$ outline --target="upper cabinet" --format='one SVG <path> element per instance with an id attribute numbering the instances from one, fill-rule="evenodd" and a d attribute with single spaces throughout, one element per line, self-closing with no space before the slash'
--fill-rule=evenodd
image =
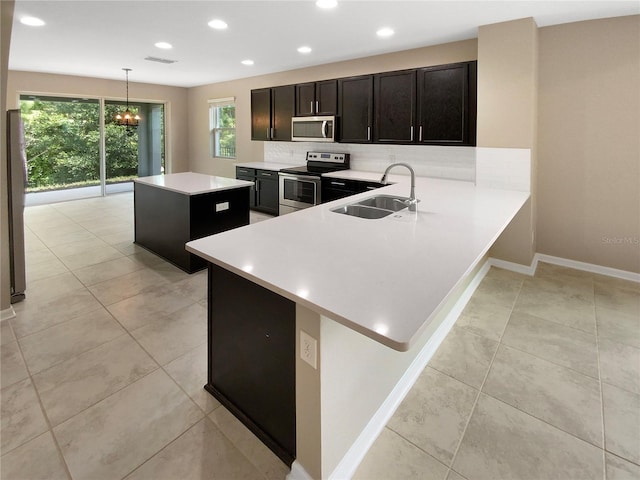
<path id="1" fill-rule="evenodd" d="M 337 79 L 300 84 L 296 85 L 296 116 L 312 116 L 335 115 L 337 104 Z"/>
<path id="2" fill-rule="evenodd" d="M 275 87 L 251 90 L 251 139 L 265 141 L 271 140 L 282 141 L 291 141 L 291 119 L 294 115 L 295 111 L 295 85 Z"/>
<path id="3" fill-rule="evenodd" d="M 264 88 L 251 91 L 251 140 L 261 140 L 263 141 L 271 139 L 271 88 Z"/>
<path id="4" fill-rule="evenodd" d="M 466 62 L 462 63 L 424 68 L 417 71 L 417 96 L 418 142 L 424 144 L 449 145 L 476 145 L 477 85 L 477 62 Z"/>
<path id="5" fill-rule="evenodd" d="M 338 115 L 338 141 L 345 143 L 376 143 L 474 146 L 476 142 L 477 90 L 477 62 L 473 61 L 394 72 L 389 72 L 256 90 L 251 91 L 252 121 L 252 140 L 291 140 L 291 116 Z"/>
<path id="6" fill-rule="evenodd" d="M 292 134 L 291 129 L 291 119 L 295 114 L 295 85 L 283 86 L 271 88 L 271 101 L 272 129 L 271 140 L 284 141 L 291 141 Z"/>
<path id="7" fill-rule="evenodd" d="M 391 72 L 374 75 L 374 130 L 373 141 L 380 143 L 414 143 L 415 135 L 416 111 L 416 70 Z"/>
<path id="8" fill-rule="evenodd" d="M 373 99 L 373 75 L 364 75 L 366 76 L 351 77 L 338 80 L 338 106 L 340 141 L 344 143 L 369 143 L 372 141 Z"/>

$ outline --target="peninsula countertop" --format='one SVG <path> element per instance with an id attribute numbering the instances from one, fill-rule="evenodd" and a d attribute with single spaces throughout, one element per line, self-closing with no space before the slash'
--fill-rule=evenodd
<path id="1" fill-rule="evenodd" d="M 196 195 L 250 186 L 254 183 L 253 182 L 190 172 L 179 173 L 142 177 L 134 179 L 135 182 L 157 187 L 186 195 Z"/>
<path id="2" fill-rule="evenodd" d="M 416 195 L 421 201 L 416 212 L 402 211 L 382 219 L 364 219 L 331 212 L 333 208 L 375 195 L 388 194 L 409 196 L 409 176 L 393 175 L 391 181 L 398 183 L 275 218 L 262 222 L 187 243 L 187 250 L 200 256 L 280 295 L 330 318 L 387 346 L 400 351 L 407 351 L 458 284 L 471 272 L 529 197 L 528 192 L 483 188 L 467 182 L 416 177 Z"/>

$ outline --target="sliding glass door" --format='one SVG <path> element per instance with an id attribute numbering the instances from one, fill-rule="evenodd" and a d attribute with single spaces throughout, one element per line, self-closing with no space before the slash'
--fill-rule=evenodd
<path id="1" fill-rule="evenodd" d="M 44 203 L 133 190 L 132 180 L 137 177 L 164 173 L 165 152 L 164 137 L 164 104 L 142 103 L 129 104 L 130 109 L 142 117 L 137 127 L 127 127 L 116 124 L 115 116 L 127 107 L 123 102 L 94 99 L 22 95 L 21 100 L 21 110 L 25 131 L 25 147 L 29 180 L 27 203 Z M 29 198 L 37 197 L 42 200 L 29 202 Z M 101 140 L 104 134 L 104 148 Z"/>
<path id="2" fill-rule="evenodd" d="M 51 198 L 50 192 L 67 190 L 66 196 L 72 198 L 100 195 L 100 172 L 100 102 L 96 99 L 66 98 L 39 96 L 21 96 L 21 111 L 24 127 L 24 136 L 28 178 L 27 193 L 42 193 L 41 198 Z"/>

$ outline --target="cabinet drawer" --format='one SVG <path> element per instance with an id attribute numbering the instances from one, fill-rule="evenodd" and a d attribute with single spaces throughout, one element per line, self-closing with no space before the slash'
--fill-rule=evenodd
<path id="1" fill-rule="evenodd" d="M 266 170 L 256 170 L 256 176 L 259 178 L 270 179 L 277 180 L 278 178 L 278 172 L 274 171 Z"/>
<path id="2" fill-rule="evenodd" d="M 250 176 L 255 176 L 255 169 L 251 168 L 241 167 L 236 167 L 236 177 L 241 176 L 245 176 L 243 177 Z"/>

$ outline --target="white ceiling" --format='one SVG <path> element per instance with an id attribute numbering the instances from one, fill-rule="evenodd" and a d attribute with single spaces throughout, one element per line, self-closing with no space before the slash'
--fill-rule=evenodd
<path id="1" fill-rule="evenodd" d="M 123 67 L 131 68 L 130 81 L 188 87 L 310 66 L 477 37 L 477 26 L 533 16 L 540 27 L 589 19 L 640 14 L 639 1 L 382 1 L 342 0 L 334 10 L 322 10 L 311 0 L 269 1 L 197 1 L 119 0 L 47 1 L 16 0 L 9 64 L 10 69 L 117 79 L 124 79 Z M 45 20 L 46 26 L 28 27 L 18 22 L 25 14 Z M 211 29 L 206 23 L 215 18 L 227 21 L 228 29 L 221 31 Z M 396 33 L 390 38 L 377 38 L 375 31 L 383 26 L 392 27 Z M 168 65 L 143 60 L 148 56 L 178 60 Z M 173 44 L 172 50 L 160 50 L 153 45 L 161 40 Z M 305 55 L 298 53 L 297 47 L 309 45 L 314 51 Z M 250 68 L 239 63 L 248 57 L 256 63 Z"/>

